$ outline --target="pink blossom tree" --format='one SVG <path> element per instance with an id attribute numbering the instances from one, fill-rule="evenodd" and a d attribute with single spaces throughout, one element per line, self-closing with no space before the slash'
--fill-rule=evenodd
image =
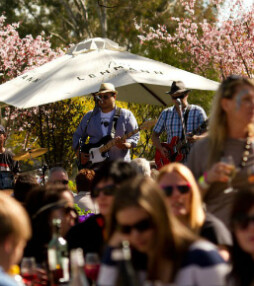
<path id="1" fill-rule="evenodd" d="M 66 120 L 71 123 L 73 119 L 79 121 L 83 113 L 83 105 L 78 101 L 70 100 L 67 102 L 61 102 L 23 110 L 8 106 L 2 108 L 2 114 L 8 134 L 7 147 L 9 146 L 16 154 L 26 147 L 47 147 L 49 151 L 46 155 L 46 161 L 49 166 L 53 166 L 57 163 L 61 162 L 64 167 L 67 167 L 69 161 L 73 159 L 74 155 L 71 149 L 72 136 L 74 127 L 66 128 Z M 53 50 L 50 43 L 49 39 L 45 39 L 44 35 L 40 35 L 35 38 L 29 35 L 24 38 L 20 37 L 18 31 L 19 24 L 15 23 L 10 25 L 5 25 L 5 16 L 0 16 L 0 82 L 3 83 L 29 70 L 48 62 L 64 53 L 61 49 Z M 37 140 L 35 145 L 29 146 L 36 138 Z"/>
<path id="2" fill-rule="evenodd" d="M 248 11 L 244 8 L 244 0 L 236 0 L 231 6 L 230 10 L 220 21 L 210 22 L 205 18 L 201 21 L 198 20 L 198 16 L 195 12 L 195 8 L 196 0 L 179 0 L 185 9 L 185 17 L 181 19 L 173 16 L 171 20 L 176 24 L 176 28 L 173 32 L 169 32 L 169 30 L 165 25 L 161 26 L 159 25 L 157 29 L 151 29 L 146 33 L 140 29 L 141 33 L 140 37 L 142 46 L 149 42 L 154 42 L 157 48 L 162 49 L 166 47 L 173 47 L 179 55 L 183 57 L 183 61 L 189 61 L 191 68 L 198 73 L 207 76 L 212 69 L 215 72 L 214 79 L 222 79 L 231 74 L 241 74 L 249 77 L 253 77 L 254 61 L 254 49 L 253 45 L 254 41 L 254 3 Z M 212 0 L 211 2 L 217 10 L 219 14 L 223 13 L 222 0 Z"/>

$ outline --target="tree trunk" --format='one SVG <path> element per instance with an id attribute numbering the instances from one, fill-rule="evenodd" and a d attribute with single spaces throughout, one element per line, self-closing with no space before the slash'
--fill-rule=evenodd
<path id="1" fill-rule="evenodd" d="M 101 27 L 101 34 L 103 38 L 106 38 L 107 36 L 107 10 L 106 12 L 107 6 L 107 0 L 98 0 L 97 5 L 98 16 L 100 21 Z"/>

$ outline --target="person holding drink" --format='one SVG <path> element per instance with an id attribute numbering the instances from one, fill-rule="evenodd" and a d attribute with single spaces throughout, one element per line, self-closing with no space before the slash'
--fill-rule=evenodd
<path id="1" fill-rule="evenodd" d="M 208 211 L 216 216 L 220 219 L 229 227 L 229 216 L 232 205 L 233 198 L 235 194 L 235 190 L 243 188 L 250 184 L 248 170 L 254 163 L 254 139 L 253 135 L 254 111 L 254 85 L 250 80 L 244 77 L 235 75 L 231 75 L 222 82 L 215 96 L 209 121 L 208 136 L 195 144 L 192 149 L 188 158 L 187 164 L 198 181 L 202 190 L 203 198 Z"/>

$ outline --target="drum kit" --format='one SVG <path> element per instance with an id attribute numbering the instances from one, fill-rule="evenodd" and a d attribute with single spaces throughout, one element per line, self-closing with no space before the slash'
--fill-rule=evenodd
<path id="1" fill-rule="evenodd" d="M 18 161 L 23 161 L 29 159 L 33 159 L 38 157 L 48 152 L 48 149 L 46 148 L 38 148 L 36 149 L 29 149 L 21 152 L 13 156 L 13 160 Z"/>
<path id="2" fill-rule="evenodd" d="M 39 148 L 33 149 L 29 148 L 13 156 L 13 160 L 18 161 L 25 161 L 30 159 L 34 159 L 41 156 L 46 153 L 48 152 L 48 148 Z M 1 172 L 0 175 L 0 189 L 5 191 L 7 193 L 12 193 L 13 189 L 13 185 L 14 179 L 13 174 L 9 172 Z M 42 164 L 42 166 L 19 172 L 21 173 L 32 172 L 36 171 L 36 174 L 38 178 L 39 183 L 45 184 L 45 175 L 47 168 L 48 168 L 46 164 Z"/>

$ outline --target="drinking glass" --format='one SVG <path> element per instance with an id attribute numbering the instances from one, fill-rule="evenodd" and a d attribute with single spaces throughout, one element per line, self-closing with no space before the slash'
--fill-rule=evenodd
<path id="1" fill-rule="evenodd" d="M 22 259 L 21 266 L 21 275 L 25 284 L 26 285 L 30 286 L 32 285 L 34 280 L 37 278 L 36 271 L 36 267 L 35 258 L 33 257 L 25 257 Z"/>
<path id="2" fill-rule="evenodd" d="M 92 285 L 96 285 L 96 281 L 98 276 L 100 265 L 100 261 L 99 257 L 97 253 L 87 253 L 85 257 L 85 272 L 86 274 L 88 279 L 92 280 Z"/>
<path id="3" fill-rule="evenodd" d="M 232 185 L 232 181 L 235 176 L 237 172 L 237 170 L 235 165 L 234 160 L 232 156 L 223 156 L 220 161 L 228 165 L 232 168 L 230 174 L 228 174 L 229 177 L 228 182 L 228 186 L 224 191 L 224 193 L 229 193 L 233 191 L 234 191 L 234 189 Z"/>

